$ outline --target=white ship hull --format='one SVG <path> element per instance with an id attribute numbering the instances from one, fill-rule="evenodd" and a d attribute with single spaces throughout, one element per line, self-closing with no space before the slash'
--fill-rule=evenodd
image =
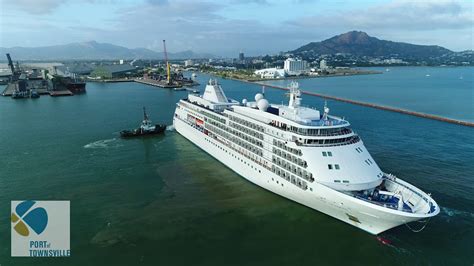
<path id="1" fill-rule="evenodd" d="M 200 148 L 249 181 L 272 192 L 311 208 L 326 214 L 373 234 L 378 234 L 391 228 L 437 214 L 427 215 L 405 212 L 382 207 L 356 198 L 325 186 L 316 182 L 312 186 L 312 190 L 303 190 L 275 174 L 270 170 L 250 160 L 236 151 L 229 148 L 219 141 L 214 138 L 207 135 L 193 127 L 176 116 L 173 123 L 176 131 Z"/>

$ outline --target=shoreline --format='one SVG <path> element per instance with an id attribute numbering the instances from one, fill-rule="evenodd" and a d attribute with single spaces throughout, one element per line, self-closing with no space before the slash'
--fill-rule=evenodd
<path id="1" fill-rule="evenodd" d="M 225 76 L 220 73 L 216 73 L 205 71 L 200 71 L 200 72 L 226 79 L 231 79 L 240 81 L 251 82 L 271 81 L 282 80 L 308 79 L 322 78 L 339 77 L 355 76 L 364 75 L 383 74 L 383 71 L 367 70 L 354 69 L 347 72 L 338 72 L 329 74 L 321 75 L 310 75 L 294 76 L 275 78 L 251 78 L 231 76 Z"/>

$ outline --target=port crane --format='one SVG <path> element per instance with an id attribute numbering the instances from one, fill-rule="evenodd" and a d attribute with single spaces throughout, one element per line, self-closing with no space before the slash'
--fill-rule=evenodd
<path id="1" fill-rule="evenodd" d="M 164 54 L 164 58 L 166 63 L 167 79 L 167 84 L 170 85 L 171 85 L 171 80 L 170 65 L 168 59 L 168 57 L 166 47 L 166 42 L 167 41 L 163 40 Z"/>
<path id="2" fill-rule="evenodd" d="M 15 67 L 9 53 L 7 53 L 6 56 L 8 60 L 8 66 L 10 67 L 12 74 L 11 80 L 14 81 L 18 80 L 19 77 L 21 73 L 22 72 L 18 69 L 19 70 L 15 70 Z"/>

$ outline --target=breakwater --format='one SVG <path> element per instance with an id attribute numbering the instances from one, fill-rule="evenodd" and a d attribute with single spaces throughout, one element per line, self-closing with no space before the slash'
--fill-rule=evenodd
<path id="1" fill-rule="evenodd" d="M 302 91 L 303 94 L 305 94 L 333 100 L 354 104 L 373 108 L 405 114 L 424 118 L 461 125 L 465 126 L 474 127 L 474 122 L 465 121 L 449 118 L 439 116 L 435 115 L 418 112 L 387 106 L 370 103 L 353 100 L 338 97 L 312 92 L 306 91 Z M 248 82 L 251 83 L 256 84 L 267 87 L 282 90 L 288 90 L 288 88 L 279 86 L 266 84 L 258 82 Z"/>

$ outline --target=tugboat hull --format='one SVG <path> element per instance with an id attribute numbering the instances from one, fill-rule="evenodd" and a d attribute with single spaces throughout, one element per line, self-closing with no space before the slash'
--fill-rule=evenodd
<path id="1" fill-rule="evenodd" d="M 166 130 L 166 125 L 155 125 L 155 130 L 151 131 L 145 131 L 140 129 L 140 128 L 133 130 L 124 130 L 120 132 L 121 137 L 124 138 L 130 138 L 134 137 L 147 136 L 161 134 Z"/>

